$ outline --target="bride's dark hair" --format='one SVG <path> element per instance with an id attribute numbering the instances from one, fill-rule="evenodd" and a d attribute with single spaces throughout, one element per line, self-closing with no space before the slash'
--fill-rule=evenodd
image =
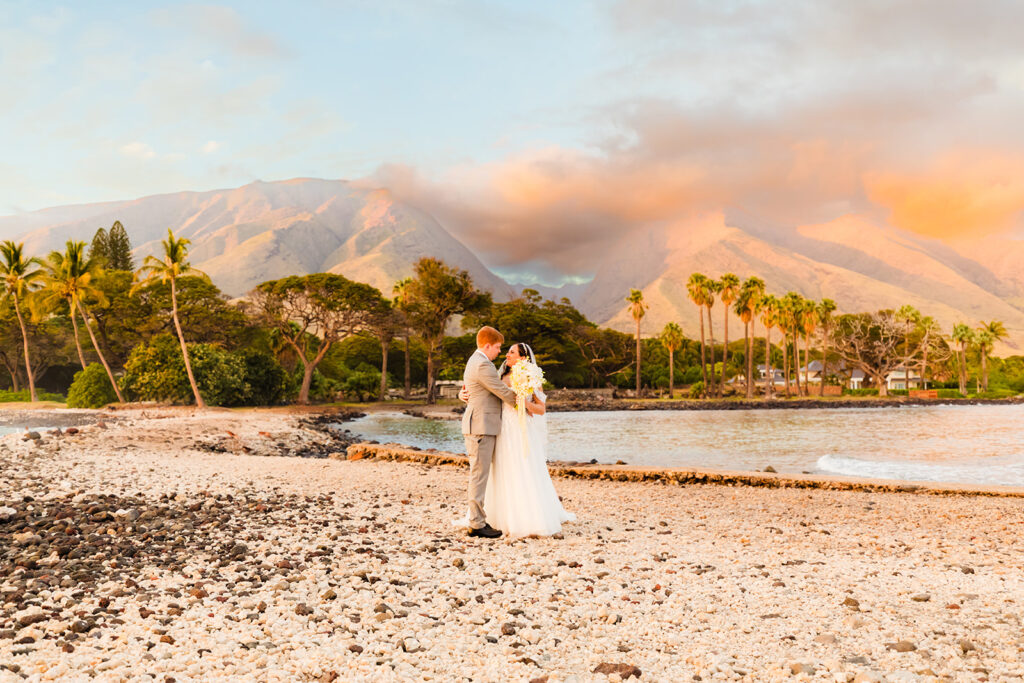
<path id="1" fill-rule="evenodd" d="M 517 350 L 521 358 L 529 359 L 529 353 L 524 343 L 517 343 L 513 345 Z M 503 377 L 511 371 L 511 366 L 507 365 L 507 362 L 502 362 L 500 377 Z"/>

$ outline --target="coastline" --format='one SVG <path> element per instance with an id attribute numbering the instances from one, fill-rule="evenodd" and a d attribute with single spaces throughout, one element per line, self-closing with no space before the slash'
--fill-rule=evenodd
<path id="1" fill-rule="evenodd" d="M 762 484 L 730 475 L 666 482 L 643 478 L 641 468 L 614 468 L 635 479 L 603 478 L 590 466 L 569 467 L 554 482 L 567 508 L 580 518 L 554 538 L 483 541 L 466 537 L 451 526 L 465 500 L 464 480 L 453 455 L 410 450 L 408 461 L 365 456 L 367 445 L 345 446 L 344 432 L 326 426 L 339 417 L 273 410 L 146 409 L 93 412 L 94 424 L 29 440 L 18 433 L 0 437 L 0 674 L 37 679 L 155 677 L 330 681 L 435 679 L 532 680 L 550 683 L 616 680 L 599 672 L 642 672 L 642 680 L 720 680 L 944 681 L 1020 679 L 1024 674 L 1019 597 L 1024 591 L 1018 550 L 1024 542 L 1024 512 L 1016 498 L 974 494 L 911 495 L 904 489 L 782 486 L 786 478 L 756 473 Z"/>
<path id="2" fill-rule="evenodd" d="M 835 398 L 819 399 L 814 397 L 769 400 L 723 399 L 656 400 L 648 399 L 608 398 L 601 396 L 595 397 L 567 399 L 555 398 L 549 399 L 548 412 L 670 411 L 792 410 L 867 409 L 893 409 L 910 407 L 1009 405 L 1024 405 L 1024 397 L 1013 397 L 997 399 L 912 399 L 899 397 L 883 399 L 873 398 Z M 461 404 L 441 403 L 433 405 L 419 404 L 413 405 L 405 404 L 371 403 L 360 408 L 367 412 L 396 411 L 416 417 L 431 419 L 460 419 L 463 409 Z"/>
<path id="3" fill-rule="evenodd" d="M 1024 498 L 1024 487 L 953 484 L 925 481 L 906 481 L 824 474 L 796 474 L 738 470 L 722 470 L 699 468 L 654 468 L 641 466 L 551 462 L 548 469 L 552 475 L 563 478 L 620 482 L 644 482 L 679 486 L 696 485 L 743 486 L 758 488 L 785 488 L 888 493 L 907 493 L 942 496 L 971 496 Z M 384 444 L 361 442 L 348 446 L 347 459 L 354 460 L 370 459 L 416 463 L 434 466 L 448 466 L 469 467 L 466 455 L 430 449 L 420 449 L 397 443 Z"/>

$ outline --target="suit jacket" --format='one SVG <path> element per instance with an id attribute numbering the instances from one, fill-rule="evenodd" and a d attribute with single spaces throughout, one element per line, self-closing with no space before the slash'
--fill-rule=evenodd
<path id="1" fill-rule="evenodd" d="M 516 393 L 502 382 L 492 362 L 479 349 L 468 360 L 463 378 L 466 387 L 469 393 L 469 400 L 462 419 L 462 431 L 464 435 L 496 435 L 500 432 L 502 403 L 516 404 Z"/>

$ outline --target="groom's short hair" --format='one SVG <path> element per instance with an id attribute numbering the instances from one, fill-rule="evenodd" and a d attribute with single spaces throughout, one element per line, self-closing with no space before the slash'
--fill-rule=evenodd
<path id="1" fill-rule="evenodd" d="M 499 331 L 492 327 L 488 326 L 484 326 L 477 332 L 476 339 L 477 347 L 483 348 L 482 347 L 495 344 L 500 344 L 504 342 L 504 337 Z"/>

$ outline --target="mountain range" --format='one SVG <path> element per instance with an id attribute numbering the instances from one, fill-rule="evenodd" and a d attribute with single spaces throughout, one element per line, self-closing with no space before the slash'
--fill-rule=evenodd
<path id="1" fill-rule="evenodd" d="M 716 277 L 725 272 L 762 277 L 773 294 L 793 290 L 813 299 L 834 298 L 842 313 L 912 305 L 932 316 L 948 331 L 955 322 L 1004 321 L 1010 336 L 995 350 L 1001 355 L 1024 351 L 1024 240 L 990 237 L 946 243 L 904 232 L 867 217 L 850 215 L 826 224 L 789 229 L 761 228 L 754 219 L 715 214 L 631 230 L 597 264 L 592 282 L 558 288 L 534 287 L 547 296 L 566 296 L 594 321 L 627 331 L 634 329 L 623 299 L 632 287 L 642 289 L 651 307 L 643 322 L 644 334 L 654 334 L 672 319 L 681 323 L 688 336 L 698 336 L 698 309 L 687 299 L 686 282 L 693 271 Z M 477 285 L 492 292 L 497 300 L 507 300 L 520 289 L 499 277 L 427 212 L 397 199 L 387 189 L 367 189 L 342 180 L 296 179 L 278 182 L 256 182 L 234 189 L 156 195 L 133 200 L 57 207 L 0 218 L 0 238 L 25 241 L 27 253 L 44 254 L 71 239 L 90 240 L 97 229 L 121 220 L 133 241 L 136 259 L 157 252 L 168 227 L 192 242 L 191 261 L 228 294 L 239 297 L 264 280 L 312 272 L 333 272 L 374 285 L 387 295 L 396 281 L 411 274 L 415 260 L 432 255 L 469 272 Z M 721 303 L 714 308 L 715 337 L 722 339 Z M 732 316 L 729 338 L 742 336 L 742 325 Z"/>

